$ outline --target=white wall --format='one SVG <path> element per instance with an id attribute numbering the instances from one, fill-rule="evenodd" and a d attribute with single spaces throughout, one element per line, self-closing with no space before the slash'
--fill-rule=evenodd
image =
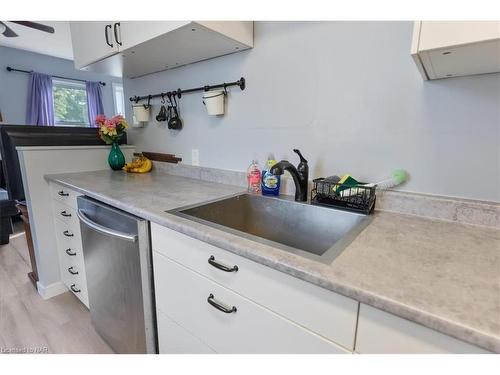
<path id="1" fill-rule="evenodd" d="M 499 175 L 500 151 L 500 76 L 496 74 L 423 82 L 410 56 L 412 22 L 255 22 L 255 49 L 124 82 L 126 97 L 234 80 L 243 75 L 247 80 L 247 89 L 242 92 L 235 87 L 229 96 L 227 114 L 220 118 L 207 116 L 199 94 L 184 95 L 181 101 L 181 113 L 185 128 L 179 132 L 167 130 L 165 123 L 150 122 L 145 128 L 131 131 L 131 139 L 138 149 L 174 153 L 181 156 L 186 164 L 191 162 L 191 148 L 200 149 L 200 165 L 226 169 L 245 170 L 254 156 L 263 162 L 269 152 L 274 152 L 277 159 L 288 158 L 294 163 L 298 161 L 291 149 L 299 147 L 309 161 L 312 177 L 348 173 L 363 181 L 376 181 L 387 177 L 394 168 L 406 168 L 412 177 L 400 190 L 500 201 Z M 153 118 L 160 108 L 156 101 Z"/>

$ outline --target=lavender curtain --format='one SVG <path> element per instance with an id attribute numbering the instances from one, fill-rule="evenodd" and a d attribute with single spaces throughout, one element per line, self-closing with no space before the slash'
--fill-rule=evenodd
<path id="1" fill-rule="evenodd" d="M 27 106 L 26 123 L 29 125 L 50 126 L 54 126 L 54 111 L 52 86 L 52 80 L 51 76 L 40 73 L 30 72 L 28 90 Z"/>
<path id="2" fill-rule="evenodd" d="M 86 86 L 87 99 L 88 109 L 89 122 L 91 127 L 97 127 L 97 124 L 95 122 L 96 116 L 104 114 L 104 110 L 102 100 L 102 95 L 101 86 L 99 82 L 95 82 L 87 81 Z"/>

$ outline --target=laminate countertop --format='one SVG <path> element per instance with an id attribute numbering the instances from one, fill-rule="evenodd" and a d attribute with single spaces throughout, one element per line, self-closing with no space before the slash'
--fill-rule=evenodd
<path id="1" fill-rule="evenodd" d="M 331 264 L 325 264 L 290 253 L 266 244 L 259 243 L 165 212 L 184 206 L 200 203 L 243 192 L 241 187 L 176 176 L 157 171 L 147 174 L 128 174 L 106 170 L 70 174 L 48 175 L 46 179 L 66 186 L 86 195 L 156 223 L 227 250 L 283 272 L 446 334 L 500 354 L 500 229 L 462 224 L 406 215 L 376 211 L 371 222 Z"/>

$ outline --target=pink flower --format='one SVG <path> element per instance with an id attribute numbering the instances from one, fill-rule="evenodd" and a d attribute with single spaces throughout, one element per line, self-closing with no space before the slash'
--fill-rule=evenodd
<path id="1" fill-rule="evenodd" d="M 106 119 L 105 115 L 99 114 L 101 115 L 97 115 L 95 120 L 96 124 L 101 125 L 101 126 L 105 123 Z"/>
<path id="2" fill-rule="evenodd" d="M 105 124 L 108 129 L 115 129 L 117 124 L 116 125 L 116 121 L 111 118 L 108 121 L 107 119 Z"/>
<path id="3" fill-rule="evenodd" d="M 104 115 L 98 115 L 96 118 L 96 122 L 99 126 L 99 134 L 102 140 L 103 140 L 108 144 L 120 138 L 126 131 L 128 125 L 124 117 L 120 115 L 115 116 L 107 120 Z"/>
<path id="4" fill-rule="evenodd" d="M 124 117 L 121 115 L 117 115 L 113 117 L 112 116 L 112 120 L 116 121 L 116 123 L 122 123 L 120 122 L 124 121 Z"/>
<path id="5" fill-rule="evenodd" d="M 115 128 L 124 121 L 124 119 L 121 115 L 117 115 L 106 121 L 106 126 L 108 126 L 110 128 Z"/>

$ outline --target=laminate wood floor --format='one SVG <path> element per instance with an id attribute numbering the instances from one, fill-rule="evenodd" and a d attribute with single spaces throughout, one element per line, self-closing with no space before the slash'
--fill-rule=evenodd
<path id="1" fill-rule="evenodd" d="M 34 351 L 53 354 L 60 353 L 79 353 L 83 354 L 100 353 L 114 353 L 111 349 L 100 337 L 91 325 L 89 311 L 70 291 L 47 300 L 42 299 L 27 276 L 29 270 L 29 258 L 25 235 L 17 232 L 11 239 L 9 245 L 0 245 L 0 353 Z"/>

